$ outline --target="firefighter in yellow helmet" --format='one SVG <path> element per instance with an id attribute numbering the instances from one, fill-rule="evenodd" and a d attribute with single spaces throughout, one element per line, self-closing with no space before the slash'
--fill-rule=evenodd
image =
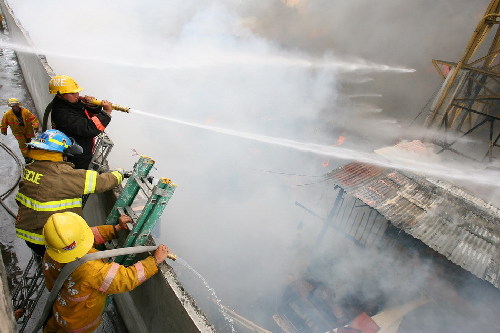
<path id="1" fill-rule="evenodd" d="M 81 333 L 94 331 L 99 325 L 101 321 L 101 315 L 104 309 L 107 295 L 121 293 L 132 290 L 157 273 L 159 264 L 167 258 L 170 250 L 164 245 L 160 245 L 153 255 L 128 267 L 123 266 L 116 263 L 108 263 L 102 260 L 92 260 L 84 263 L 76 269 L 64 283 L 53 306 L 52 315 L 45 326 L 43 332 L 77 332 Z M 126 215 L 120 217 L 118 225 L 104 225 L 90 228 L 82 217 L 70 212 L 53 214 L 47 221 L 43 229 L 47 250 L 42 262 L 46 285 L 49 291 L 53 288 L 55 281 L 64 265 L 97 250 L 92 248 L 93 244 L 101 244 L 116 237 L 116 232 L 127 228 L 126 223 L 132 220 Z"/>
<path id="2" fill-rule="evenodd" d="M 26 143 L 29 143 L 39 129 L 39 122 L 36 116 L 28 110 L 22 107 L 22 105 L 18 99 L 14 98 L 10 98 L 8 101 L 8 106 L 11 107 L 3 116 L 1 123 L 1 132 L 3 135 L 7 135 L 7 127 L 10 127 L 13 134 L 17 140 L 22 154 L 25 158 L 27 150 Z"/>
<path id="3" fill-rule="evenodd" d="M 79 145 L 83 148 L 83 153 L 79 155 L 68 158 L 68 161 L 74 164 L 76 169 L 87 169 L 90 163 L 94 146 L 94 138 L 106 129 L 111 120 L 112 104 L 108 101 L 102 101 L 102 107 L 91 104 L 89 102 L 95 98 L 91 96 L 86 96 L 80 97 L 79 93 L 83 90 L 73 78 L 65 75 L 58 75 L 51 78 L 49 82 L 49 93 L 56 95 L 52 101 L 48 106 L 44 118 L 44 126 L 45 128 L 48 116 L 48 112 L 51 112 L 52 127 L 61 131 L 69 136 L 74 138 Z"/>

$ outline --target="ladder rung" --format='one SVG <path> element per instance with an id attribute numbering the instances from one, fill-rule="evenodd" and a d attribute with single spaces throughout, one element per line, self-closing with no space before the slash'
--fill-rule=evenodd
<path id="1" fill-rule="evenodd" d="M 147 185 L 147 183 L 144 178 L 141 178 L 137 177 L 134 173 L 133 177 L 138 185 L 141 189 L 147 198 L 148 197 L 152 194 L 151 193 L 152 189 Z"/>
<path id="2" fill-rule="evenodd" d="M 150 237 L 151 231 L 154 226 L 159 220 L 177 185 L 173 184 L 170 179 L 166 178 L 159 179 L 157 184 L 153 185 L 153 177 L 147 175 L 153 166 L 154 160 L 142 155 L 135 165 L 132 174 L 123 189 L 106 221 L 107 224 L 115 224 L 120 215 L 126 214 L 135 222 L 132 227 L 128 224 L 130 231 L 123 243 L 120 236 L 120 247 L 144 245 Z M 132 264 L 136 256 L 125 256 L 121 255 L 114 259 L 115 262 L 126 265 Z M 135 212 L 133 208 L 136 200 L 136 205 L 143 204 L 141 213 L 138 206 Z M 142 195 L 138 194 L 141 189 Z"/>

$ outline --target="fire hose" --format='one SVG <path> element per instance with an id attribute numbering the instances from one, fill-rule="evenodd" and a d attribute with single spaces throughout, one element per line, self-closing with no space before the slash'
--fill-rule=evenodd
<path id="1" fill-rule="evenodd" d="M 139 246 L 133 247 L 121 248 L 91 253 L 85 255 L 81 258 L 69 263 L 64 266 L 55 282 L 49 295 L 41 316 L 38 321 L 36 326 L 32 332 L 35 333 L 39 331 L 42 327 L 49 315 L 55 300 L 66 279 L 82 264 L 88 261 L 101 259 L 125 255 L 143 253 L 156 250 L 159 246 Z M 175 260 L 176 258 L 175 254 L 169 254 L 168 258 Z"/>

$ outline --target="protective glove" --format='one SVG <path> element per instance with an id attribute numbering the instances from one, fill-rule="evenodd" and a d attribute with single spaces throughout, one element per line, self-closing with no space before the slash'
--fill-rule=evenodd
<path id="1" fill-rule="evenodd" d="M 116 171 L 122 174 L 123 176 L 125 174 L 125 170 L 122 168 L 115 168 L 114 171 Z"/>
<path id="2" fill-rule="evenodd" d="M 129 178 L 132 174 L 132 172 L 130 171 L 126 171 L 125 169 L 121 168 L 117 168 L 113 171 L 117 171 L 120 172 L 123 176 L 125 178 Z"/>

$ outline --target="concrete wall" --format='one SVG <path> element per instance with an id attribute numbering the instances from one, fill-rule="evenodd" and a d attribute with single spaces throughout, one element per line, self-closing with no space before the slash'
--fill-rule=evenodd
<path id="1" fill-rule="evenodd" d="M 173 271 L 166 263 L 161 266 L 161 273 L 154 276 L 132 292 L 114 296 L 114 301 L 121 316 L 130 332 L 181 332 L 185 333 L 196 332 L 215 332 L 204 315 L 196 306 L 191 296 L 185 292 L 183 287 L 177 280 Z M 46 106 L 54 97 L 48 93 L 48 82 L 54 74 L 44 57 L 34 54 L 17 51 L 16 53 L 27 85 L 37 110 L 38 115 L 41 120 Z M 116 201 L 116 195 L 112 191 L 102 194 L 90 196 L 84 210 L 84 216 L 90 225 L 97 225 L 104 224 L 106 217 Z M 0 0 L 0 7 L 7 23 L 12 43 L 28 46 L 33 46 L 28 34 L 16 19 L 6 0 Z M 11 310 L 2 308 L 3 292 L 7 285 L 5 282 L 0 287 L 0 323 L 7 326 L 11 323 L 2 317 L 6 312 L 12 314 Z M 0 324 L 0 332 L 10 332 L 6 327 L 5 331 Z M 5 299 L 11 299 L 7 295 Z"/>
<path id="2" fill-rule="evenodd" d="M 181 284 L 177 279 L 175 273 L 171 267 L 165 263 L 161 265 L 161 272 L 131 292 L 113 296 L 116 306 L 129 332 L 181 332 L 185 333 L 198 332 L 215 332 L 215 330 L 195 303 L 191 295 L 186 292 Z M 116 194 L 110 191 L 102 194 L 91 194 L 84 209 L 84 217 L 91 226 L 104 224 L 107 216 L 111 210 L 116 200 Z"/>
<path id="3" fill-rule="evenodd" d="M 42 121 L 44 111 L 47 105 L 54 97 L 48 93 L 48 83 L 51 77 L 55 75 L 53 71 L 48 64 L 44 56 L 20 51 L 16 49 L 16 54 L 27 86 L 35 105 L 38 118 Z M 35 48 L 28 34 L 17 20 L 12 10 L 8 5 L 7 0 L 0 0 L 0 8 L 3 14 L 9 30 L 10 43 L 13 43 L 22 47 Z"/>
<path id="4" fill-rule="evenodd" d="M 12 301 L 11 295 L 9 291 L 7 279 L 7 275 L 5 267 L 3 261 L 1 254 L 0 257 L 0 318 L 0 332 L 5 333 L 13 333 L 17 331 L 13 314 Z"/>

